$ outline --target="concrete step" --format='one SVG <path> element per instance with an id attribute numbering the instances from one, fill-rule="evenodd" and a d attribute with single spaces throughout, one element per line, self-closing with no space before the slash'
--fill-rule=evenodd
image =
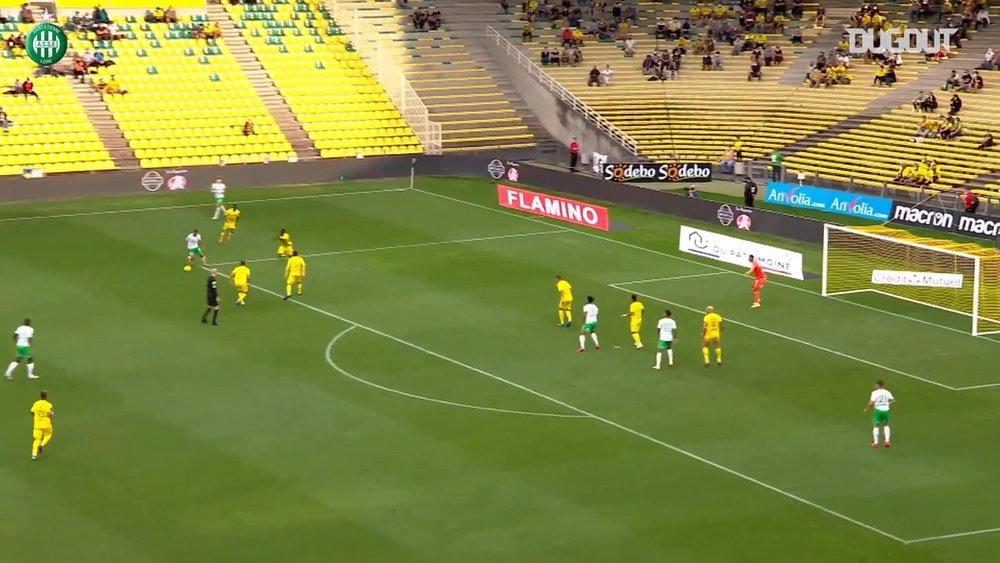
<path id="1" fill-rule="evenodd" d="M 261 62 L 253 52 L 250 46 L 222 6 L 209 4 L 209 19 L 218 24 L 226 43 L 244 73 L 300 159 L 304 160 L 320 158 L 319 152 L 302 127 Z"/>
<path id="2" fill-rule="evenodd" d="M 130 169 L 139 168 L 139 162 L 110 111 L 91 81 L 84 83 L 77 80 L 69 80 L 74 92 L 83 106 L 87 116 L 118 169 Z"/>

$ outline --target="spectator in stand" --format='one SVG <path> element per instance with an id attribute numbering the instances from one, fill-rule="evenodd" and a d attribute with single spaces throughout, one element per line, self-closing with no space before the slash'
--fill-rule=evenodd
<path id="1" fill-rule="evenodd" d="M 980 202 L 978 196 L 971 191 L 972 190 L 967 190 L 962 198 L 963 205 L 965 213 L 974 214 L 976 213 Z"/>
<path id="2" fill-rule="evenodd" d="M 743 161 L 743 154 L 742 150 L 743 142 L 740 136 L 736 136 L 731 148 L 734 154 L 736 161 Z"/>
<path id="3" fill-rule="evenodd" d="M 254 124 L 252 120 L 248 118 L 245 122 L 242 128 L 242 134 L 246 136 L 255 135 L 256 133 Z"/>
<path id="4" fill-rule="evenodd" d="M 797 20 L 802 20 L 804 13 L 804 0 L 792 0 L 792 4 L 791 13 L 793 18 Z"/>
<path id="5" fill-rule="evenodd" d="M 40 100 L 40 97 L 34 88 L 34 85 L 29 76 L 21 85 L 23 93 L 26 99 L 29 95 L 34 97 L 38 100 Z"/>
<path id="6" fill-rule="evenodd" d="M 985 150 L 995 146 L 995 142 L 993 137 L 991 133 L 987 132 L 984 137 L 983 141 L 976 148 L 980 150 Z"/>
<path id="7" fill-rule="evenodd" d="M 111 20 L 106 10 L 102 6 L 98 5 L 93 8 L 92 19 L 95 24 L 110 24 Z"/>
<path id="8" fill-rule="evenodd" d="M 75 58 L 73 62 L 73 76 L 78 79 L 81 83 L 85 82 L 85 78 L 88 72 L 87 67 L 84 62 L 82 58 Z"/>
<path id="9" fill-rule="evenodd" d="M 26 23 L 31 24 L 35 23 L 35 19 L 32 11 L 28 2 L 21 5 L 19 14 L 21 19 L 22 23 Z"/>
<path id="10" fill-rule="evenodd" d="M 169 6 L 164 12 L 164 19 L 166 23 L 177 23 L 178 19 L 176 11 L 173 6 Z"/>
<path id="11" fill-rule="evenodd" d="M 607 86 L 611 84 L 614 72 L 610 67 L 610 65 L 606 65 L 605 69 L 601 71 L 601 77 L 602 85 Z"/>
<path id="12" fill-rule="evenodd" d="M 9 89 L 4 92 L 5 95 L 19 95 L 23 93 L 23 89 L 19 79 L 15 79 L 14 83 L 12 85 Z"/>
<path id="13" fill-rule="evenodd" d="M 105 85 L 104 89 L 104 93 L 113 95 L 116 94 L 123 95 L 127 93 L 121 86 L 113 74 Z"/>
<path id="14" fill-rule="evenodd" d="M 522 42 L 531 42 L 533 38 L 534 27 L 533 23 L 526 21 L 522 29 Z"/>
<path id="15" fill-rule="evenodd" d="M 500 0 L 500 6 L 504 13 L 505 14 L 509 14 L 510 5 L 508 1 L 509 0 Z"/>
<path id="16" fill-rule="evenodd" d="M 595 65 L 589 73 L 587 85 L 590 86 L 601 86 L 601 72 Z"/>
<path id="17" fill-rule="evenodd" d="M 979 8 L 976 14 L 975 30 L 977 30 L 981 27 L 986 28 L 991 22 L 988 10 L 982 3 L 979 3 Z"/>
<path id="18" fill-rule="evenodd" d="M 717 50 L 711 55 L 712 65 L 712 70 L 723 70 L 723 59 L 721 53 Z"/>
<path id="19" fill-rule="evenodd" d="M 2 107 L 0 107 L 0 128 L 2 128 L 5 133 L 9 130 L 9 128 L 12 122 L 10 120 L 8 114 L 4 111 Z"/>
<path id="20" fill-rule="evenodd" d="M 792 33 L 791 42 L 793 44 L 803 44 L 804 40 L 804 35 L 803 31 L 801 27 L 797 27 Z"/>
<path id="21" fill-rule="evenodd" d="M 762 78 L 761 65 L 759 59 L 754 59 L 751 64 L 747 80 L 750 81 L 754 78 L 761 82 Z"/>
<path id="22" fill-rule="evenodd" d="M 817 8 L 814 26 L 816 28 L 822 28 L 825 26 L 826 16 L 826 10 L 823 6 L 818 6 Z"/>
<path id="23" fill-rule="evenodd" d="M 431 30 L 439 30 L 443 22 L 442 15 L 439 9 L 435 7 L 428 17 L 427 21 L 428 29 Z"/>
<path id="24" fill-rule="evenodd" d="M 573 29 L 569 27 L 564 27 L 561 34 L 562 43 L 562 47 L 567 48 L 573 46 L 575 43 L 573 37 Z"/>
<path id="25" fill-rule="evenodd" d="M 984 81 L 982 77 L 978 71 L 973 71 L 971 79 L 971 87 L 973 91 L 978 91 L 983 89 L 984 85 Z"/>
<path id="26" fill-rule="evenodd" d="M 165 23 L 166 14 L 164 10 L 160 7 L 156 7 L 152 12 L 152 16 L 153 22 L 158 23 Z"/>
<path id="27" fill-rule="evenodd" d="M 954 94 L 951 98 L 949 105 L 950 105 L 949 115 L 953 116 L 958 114 L 961 111 L 963 102 L 962 101 L 958 94 Z"/>
<path id="28" fill-rule="evenodd" d="M 635 52 L 635 47 L 636 43 L 632 36 L 628 36 L 624 42 L 624 53 L 626 57 L 633 57 Z"/>

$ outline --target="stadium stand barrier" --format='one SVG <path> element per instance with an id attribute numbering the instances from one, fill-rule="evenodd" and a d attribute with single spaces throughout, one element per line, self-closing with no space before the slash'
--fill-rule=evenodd
<path id="1" fill-rule="evenodd" d="M 442 129 L 440 124 L 430 119 L 430 112 L 407 80 L 403 71 L 390 57 L 386 56 L 377 31 L 372 29 L 356 13 L 351 14 L 334 0 L 329 3 L 335 20 L 343 22 L 350 21 L 352 25 L 351 32 L 351 40 L 358 52 L 372 70 L 378 81 L 422 143 L 427 154 L 437 155 L 442 153 Z"/>
<path id="2" fill-rule="evenodd" d="M 494 42 L 505 51 L 507 55 L 517 60 L 519 66 L 527 70 L 528 74 L 567 104 L 575 111 L 583 115 L 605 133 L 627 150 L 632 155 L 639 156 L 638 146 L 635 140 L 591 108 L 550 76 L 515 45 L 491 26 L 487 26 L 487 39 Z"/>

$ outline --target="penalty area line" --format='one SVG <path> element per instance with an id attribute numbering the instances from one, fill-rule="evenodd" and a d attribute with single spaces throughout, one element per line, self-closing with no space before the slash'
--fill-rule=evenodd
<path id="1" fill-rule="evenodd" d="M 903 541 L 907 545 L 952 539 L 989 534 L 1000 532 L 1000 527 L 993 528 L 976 530 L 920 538 Z"/>
<path id="2" fill-rule="evenodd" d="M 341 250 L 304 254 L 300 255 L 305 258 L 354 254 L 437 246 L 508 239 L 557 234 L 566 234 L 565 229 L 522 233 L 517 233 L 489 236 L 473 237 L 469 238 L 396 245 L 366 248 Z M 288 259 L 284 257 L 271 257 L 247 260 L 246 263 L 254 263 L 283 260 Z M 216 266 L 223 266 L 239 264 L 239 261 L 215 263 Z"/>
<path id="3" fill-rule="evenodd" d="M 790 336 L 734 320 L 726 319 L 727 323 L 739 326 L 817 350 L 872 367 L 908 378 L 953 391 L 958 391 L 958 388 L 893 368 L 868 360 Z M 639 292 L 621 285 L 609 284 L 609 287 L 622 291 L 631 293 L 695 313 L 703 313 L 702 309 L 688 306 L 656 296 Z"/>
<path id="4" fill-rule="evenodd" d="M 758 486 L 796 502 L 889 539 L 906 544 L 905 540 L 888 532 L 753 477 L 744 473 L 708 459 L 690 451 L 574 405 L 552 396 L 411 342 L 298 300 L 290 302 L 320 314 L 360 328 L 424 353 L 510 386 L 559 406 L 567 410 L 616 429 L 630 435 L 716 469 L 729 475 Z M 274 291 L 257 286 L 257 290 L 279 298 L 285 297 Z"/>

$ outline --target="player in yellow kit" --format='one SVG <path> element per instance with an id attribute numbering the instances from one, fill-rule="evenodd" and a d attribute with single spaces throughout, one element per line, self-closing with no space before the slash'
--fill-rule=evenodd
<path id="1" fill-rule="evenodd" d="M 630 331 L 634 344 L 635 349 L 642 349 L 643 345 L 641 339 L 641 331 L 644 308 L 644 306 L 638 299 L 637 295 L 633 294 L 629 306 L 629 312 L 622 316 L 629 317 Z"/>
<path id="2" fill-rule="evenodd" d="M 286 264 L 285 272 L 286 282 L 286 295 L 283 299 L 288 300 L 292 294 L 292 287 L 297 286 L 298 295 L 301 296 L 303 292 L 303 281 L 306 274 L 306 263 L 304 259 L 298 255 L 298 251 L 293 250 Z"/>
<path id="3" fill-rule="evenodd" d="M 46 390 L 40 391 L 40 399 L 34 402 L 30 410 L 33 420 L 33 441 L 31 459 L 35 461 L 52 438 L 53 428 L 52 422 L 53 412 L 53 405 L 47 399 L 48 395 Z"/>
<path id="4" fill-rule="evenodd" d="M 572 285 L 560 276 L 556 274 L 556 286 L 559 297 L 558 310 L 559 326 L 570 327 L 572 322 L 572 310 L 573 300 Z"/>
<path id="5" fill-rule="evenodd" d="M 237 226 L 241 213 L 235 204 L 224 211 L 224 224 L 220 235 L 219 242 L 222 243 L 225 237 L 227 240 L 231 240 Z"/>
<path id="6" fill-rule="evenodd" d="M 706 314 L 703 319 L 703 341 L 702 350 L 705 367 L 710 367 L 710 347 L 714 347 L 716 354 L 716 360 L 718 365 L 722 366 L 722 358 L 721 337 L 723 329 L 723 319 L 720 315 L 716 313 L 713 306 L 706 307 Z"/>
<path id="7" fill-rule="evenodd" d="M 249 291 L 251 280 L 250 270 L 245 261 L 241 261 L 239 265 L 233 269 L 230 275 L 238 296 L 236 303 L 237 306 L 244 306 L 246 297 Z"/>
<path id="8" fill-rule="evenodd" d="M 291 257 L 294 250 L 293 243 L 290 234 L 285 229 L 281 229 L 277 238 L 279 242 L 278 251 L 278 257 Z"/>

